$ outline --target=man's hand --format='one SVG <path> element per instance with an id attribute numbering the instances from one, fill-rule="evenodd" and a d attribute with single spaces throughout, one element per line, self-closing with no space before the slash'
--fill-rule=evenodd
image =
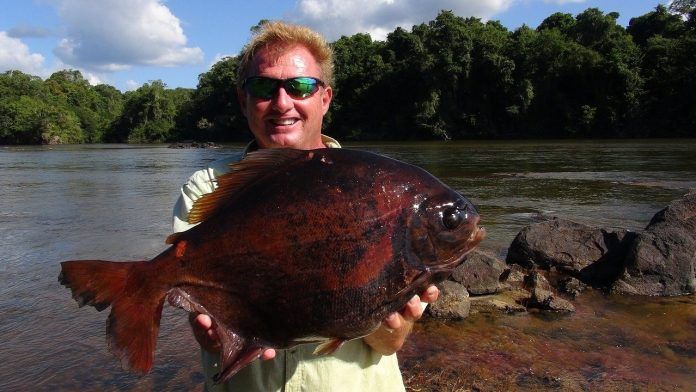
<path id="1" fill-rule="evenodd" d="M 189 320 L 195 337 L 197 341 L 204 350 L 213 353 L 218 353 L 220 350 L 220 345 L 219 338 L 215 330 L 213 320 L 208 315 L 202 314 L 194 314 L 192 312 L 189 316 Z M 266 349 L 262 354 L 261 358 L 265 360 L 271 359 L 275 357 L 275 349 Z"/>
<path id="2" fill-rule="evenodd" d="M 366 344 L 376 351 L 383 355 L 390 355 L 399 350 L 403 345 L 407 336 L 410 332 L 415 321 L 421 318 L 423 313 L 424 308 L 420 302 L 431 303 L 437 300 L 440 291 L 434 285 L 430 285 L 420 296 L 415 295 L 405 306 L 400 312 L 396 312 L 391 314 L 384 319 L 382 325 L 373 333 L 363 338 Z"/>

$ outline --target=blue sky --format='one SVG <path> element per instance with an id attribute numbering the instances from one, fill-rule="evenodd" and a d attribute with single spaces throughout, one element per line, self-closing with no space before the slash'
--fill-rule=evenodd
<path id="1" fill-rule="evenodd" d="M 79 69 L 91 83 L 107 83 L 123 91 L 133 89 L 151 80 L 161 79 L 170 87 L 196 87 L 198 75 L 208 70 L 212 64 L 223 56 L 237 54 L 250 35 L 249 28 L 262 19 L 279 19 L 307 25 L 323 33 L 329 41 L 360 32 L 368 32 L 376 39 L 382 39 L 398 26 L 410 29 L 413 25 L 432 20 L 441 9 L 448 9 L 460 16 L 474 16 L 486 20 L 499 20 L 511 31 L 524 24 L 535 27 L 545 18 L 555 12 L 563 12 L 575 15 L 590 7 L 598 8 L 606 13 L 615 11 L 620 14 L 619 24 L 626 26 L 631 18 L 651 11 L 658 4 L 668 4 L 666 0 L 339 0 L 23 0 L 0 0 L 0 73 L 13 68 L 44 78 L 59 69 Z"/>

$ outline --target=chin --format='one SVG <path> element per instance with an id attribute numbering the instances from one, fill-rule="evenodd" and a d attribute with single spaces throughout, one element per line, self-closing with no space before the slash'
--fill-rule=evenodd
<path id="1" fill-rule="evenodd" d="M 299 142 L 299 137 L 294 137 L 290 134 L 276 134 L 269 137 L 269 147 L 287 147 L 285 148 L 293 147 L 298 148 Z"/>

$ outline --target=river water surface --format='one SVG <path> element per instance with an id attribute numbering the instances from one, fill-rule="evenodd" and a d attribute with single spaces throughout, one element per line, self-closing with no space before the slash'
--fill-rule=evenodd
<path id="1" fill-rule="evenodd" d="M 164 239 L 171 231 L 171 210 L 181 184 L 193 172 L 212 160 L 241 152 L 241 145 L 212 150 L 175 150 L 161 146 L 91 145 L 47 147 L 0 147 L 0 390 L 190 390 L 199 388 L 203 380 L 195 344 L 182 311 L 165 307 L 153 371 L 144 378 L 124 372 L 105 346 L 104 334 L 106 313 L 89 308 L 78 309 L 67 290 L 57 282 L 60 261 L 74 259 L 137 260 L 151 258 L 165 248 Z M 692 296 L 673 298 L 609 298 L 589 292 L 576 299 L 577 313 L 560 318 L 534 314 L 512 315 L 476 315 L 460 322 L 421 321 L 399 356 L 407 385 L 413 390 L 691 390 L 696 386 L 696 299 Z M 488 142 L 364 144 L 348 146 L 379 152 L 423 167 L 472 200 L 478 207 L 489 236 L 480 246 L 504 257 L 508 245 L 522 227 L 545 216 L 557 216 L 596 226 L 641 230 L 659 209 L 696 186 L 696 140 L 662 141 Z"/>

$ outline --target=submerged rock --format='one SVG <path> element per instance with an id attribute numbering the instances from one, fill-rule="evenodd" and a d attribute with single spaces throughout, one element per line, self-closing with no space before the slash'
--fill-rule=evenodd
<path id="1" fill-rule="evenodd" d="M 526 312 L 526 308 L 523 304 L 529 300 L 531 294 L 528 291 L 519 289 L 494 294 L 472 297 L 470 298 L 471 308 L 471 313 L 517 313 Z"/>
<path id="2" fill-rule="evenodd" d="M 696 289 L 696 189 L 692 191 L 683 197 L 674 201 L 654 216 L 644 231 L 640 233 L 632 244 L 625 259 L 625 268 L 621 277 L 612 287 L 613 293 L 648 295 L 682 295 L 694 293 Z"/>

